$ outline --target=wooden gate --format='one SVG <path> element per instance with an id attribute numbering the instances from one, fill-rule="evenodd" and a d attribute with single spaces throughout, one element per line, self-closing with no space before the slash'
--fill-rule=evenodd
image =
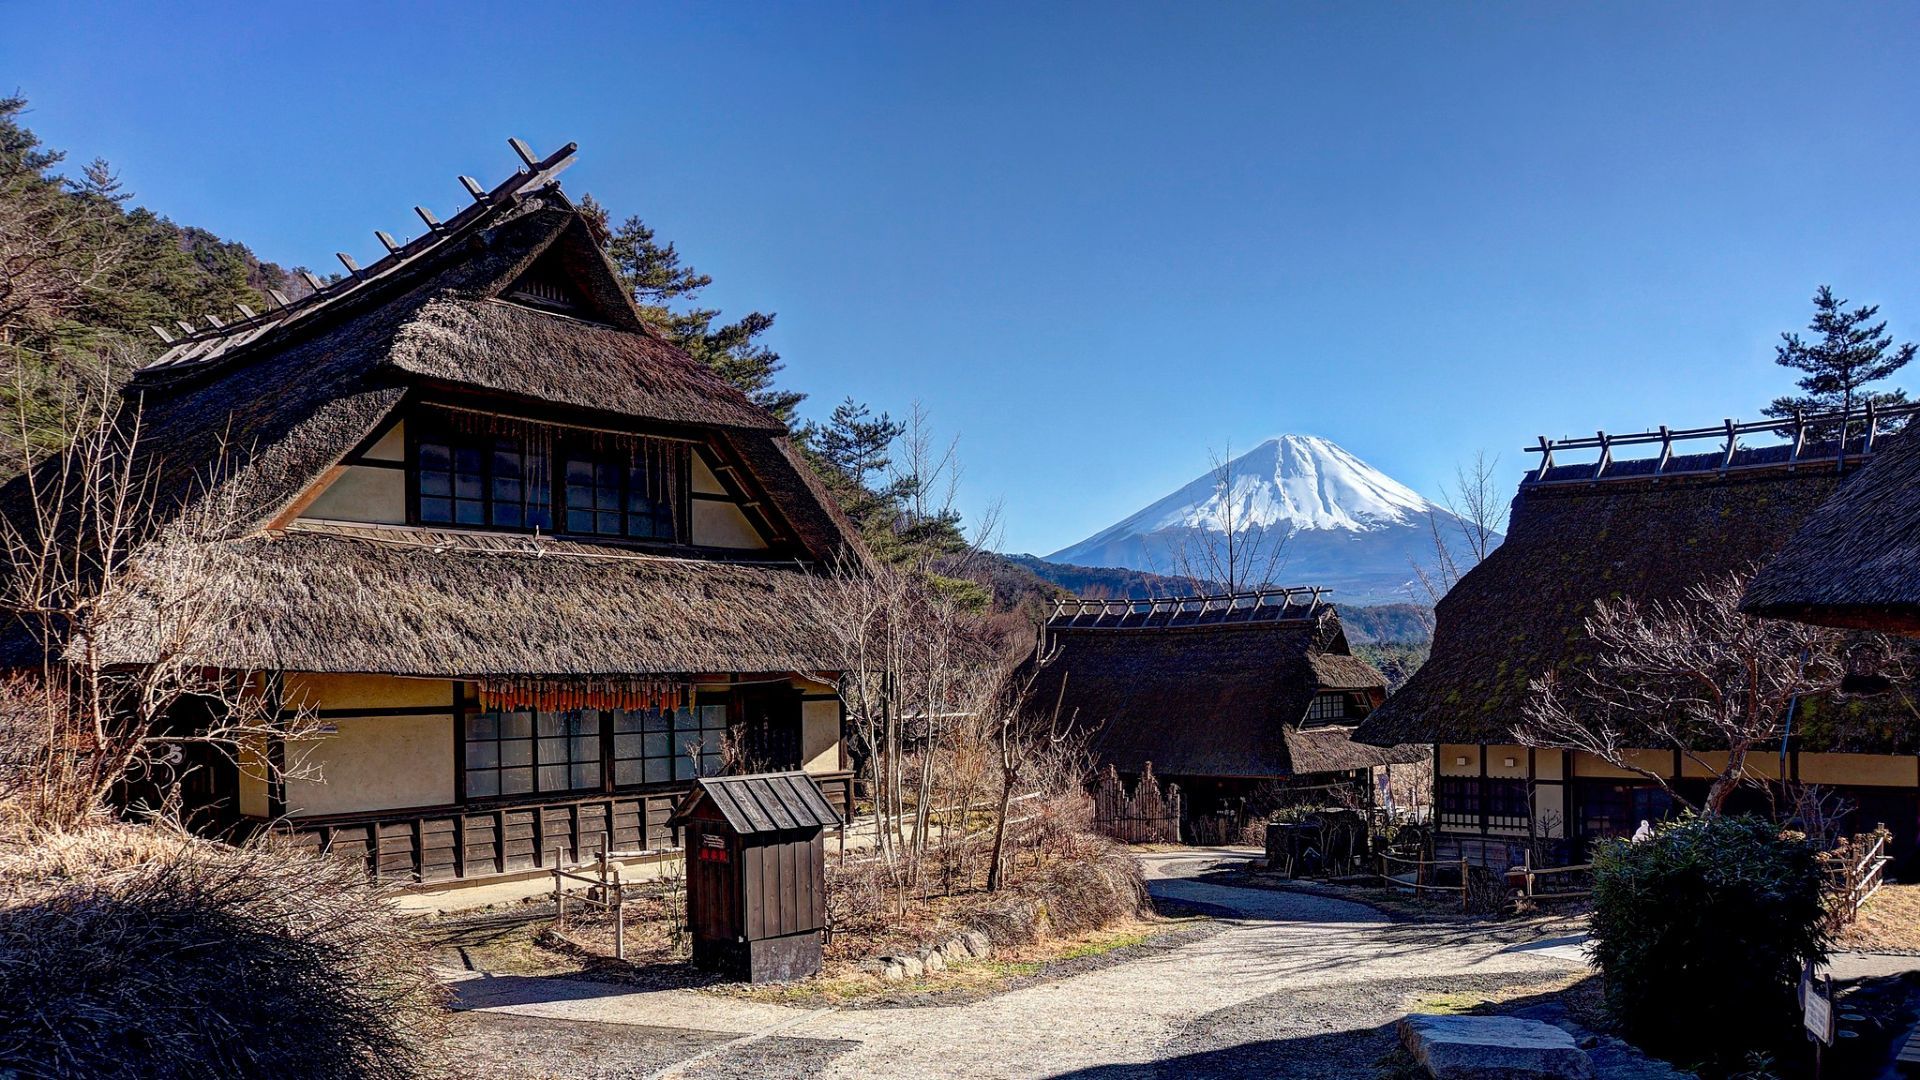
<path id="1" fill-rule="evenodd" d="M 1095 829 L 1100 833 L 1125 843 L 1180 843 L 1181 799 L 1177 786 L 1169 784 L 1163 793 L 1148 762 L 1132 794 L 1128 793 L 1115 768 L 1110 765 L 1098 776 L 1093 788 Z"/>

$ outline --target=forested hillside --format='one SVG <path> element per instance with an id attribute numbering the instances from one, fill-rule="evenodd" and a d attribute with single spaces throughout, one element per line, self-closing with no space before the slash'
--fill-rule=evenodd
<path id="1" fill-rule="evenodd" d="M 180 319 L 204 326 L 208 316 L 224 320 L 237 316 L 239 304 L 262 310 L 270 287 L 294 298 L 308 291 L 296 272 L 259 259 L 250 248 L 135 203 L 136 192 L 101 158 L 75 166 L 63 150 L 45 147 L 25 123 L 29 111 L 24 98 L 0 98 L 0 354 L 10 366 L 4 391 L 10 401 L 24 388 L 36 419 L 43 419 L 54 402 L 55 375 L 89 369 L 101 360 L 122 374 L 154 353 L 160 342 L 151 325 L 177 333 Z"/>

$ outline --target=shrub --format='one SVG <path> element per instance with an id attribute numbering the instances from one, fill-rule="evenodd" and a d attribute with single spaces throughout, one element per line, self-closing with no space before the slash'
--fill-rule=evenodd
<path id="1" fill-rule="evenodd" d="M 1729 1068 L 1752 1050 L 1771 1050 L 1797 1037 L 1796 985 L 1804 961 L 1824 959 L 1827 949 L 1818 845 L 1754 817 L 1688 818 L 1659 827 L 1648 841 L 1604 841 L 1595 851 L 1592 930 L 1595 958 L 1604 972 L 1608 1010 L 1630 1039 L 1668 1058 L 1713 1069 Z"/>
<path id="2" fill-rule="evenodd" d="M 1099 929 L 1121 919 L 1135 916 L 1151 907 L 1138 861 L 1123 847 L 1108 840 L 1081 859 L 1056 862 L 1020 885 L 1019 890 L 1041 904 L 1050 932 L 1071 936 Z"/>
<path id="3" fill-rule="evenodd" d="M 302 854 L 272 843 L 236 847 L 195 839 L 156 826 L 104 825 L 73 832 L 14 835 L 0 860 L 0 1075 L 130 1077 L 410 1078 L 433 1072 L 444 1032 L 443 992 L 429 974 L 424 944 L 355 865 Z"/>

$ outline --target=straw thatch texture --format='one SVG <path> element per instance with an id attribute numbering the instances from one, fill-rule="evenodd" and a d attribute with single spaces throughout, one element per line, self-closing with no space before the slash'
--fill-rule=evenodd
<path id="1" fill-rule="evenodd" d="M 231 668 L 458 677 L 513 674 L 542 676 L 657 675 L 747 671 L 804 672 L 830 670 L 839 648 L 806 615 L 805 591 L 828 586 L 798 568 L 667 559 L 554 540 L 417 530 L 300 530 L 277 537 L 262 536 L 211 544 L 159 544 L 141 555 L 113 607 L 124 614 L 101 632 L 102 659 L 111 663 L 150 663 L 157 643 L 180 640 L 160 615 L 142 619 L 144 593 L 197 605 L 222 632 L 192 645 L 206 664 Z"/>
<path id="2" fill-rule="evenodd" d="M 1588 642 L 1583 624 L 1599 600 L 1631 596 L 1641 603 L 1677 598 L 1688 585 L 1750 568 L 1773 554 L 1838 483 L 1831 469 L 1779 470 L 1743 474 L 1523 488 L 1515 498 L 1507 538 L 1486 560 L 1466 574 L 1437 605 L 1435 638 L 1430 657 L 1412 679 L 1361 725 L 1356 737 L 1369 742 L 1509 742 L 1531 680 L 1550 670 L 1566 671 L 1583 661 Z"/>
<path id="3" fill-rule="evenodd" d="M 1425 760 L 1425 751 L 1417 746 L 1379 747 L 1355 741 L 1352 737 L 1353 729 L 1345 727 L 1318 727 L 1305 729 L 1288 728 L 1284 734 L 1293 773 L 1299 775 L 1348 771 L 1394 764 L 1411 764 Z"/>
<path id="4" fill-rule="evenodd" d="M 440 298 L 427 302 L 397 337 L 387 361 L 404 372 L 450 383 L 641 419 L 680 424 L 721 426 L 781 432 L 785 427 L 710 370 L 674 346 L 650 334 L 606 327 L 505 302 Z"/>
<path id="5" fill-rule="evenodd" d="M 1160 776 L 1283 777 L 1312 771 L 1343 770 L 1417 758 L 1418 750 L 1390 751 L 1350 743 L 1346 728 L 1325 728 L 1302 739 L 1303 757 L 1295 759 L 1296 728 L 1319 689 L 1380 689 L 1384 678 L 1350 655 L 1336 614 L 1326 608 L 1314 618 L 1150 628 L 1053 628 L 1047 633 L 1055 656 L 1036 673 L 1031 699 L 1034 708 L 1052 711 L 1057 701 L 1080 729 L 1092 732 L 1092 750 L 1098 762 L 1137 774 L 1150 762 Z M 1337 678 L 1329 685 L 1318 676 L 1323 663 Z"/>
<path id="6" fill-rule="evenodd" d="M 209 367 L 143 372 L 128 388 L 124 410 L 142 424 L 141 452 L 150 460 L 164 515 L 203 494 L 217 477 L 236 510 L 236 532 L 264 523 L 374 430 L 408 393 L 469 390 L 509 396 L 529 404 L 673 425 L 722 428 L 765 439 L 785 433 L 781 425 L 729 384 L 641 323 L 571 207 L 530 204 L 522 212 L 400 275 L 272 331 Z M 598 325 L 490 299 L 543 256 L 570 264 L 585 291 L 603 298 L 610 325 Z"/>
<path id="7" fill-rule="evenodd" d="M 1877 456 L 1827 500 L 1750 584 L 1742 603 L 1743 611 L 1835 626 L 1920 634 L 1920 432 L 1908 432 L 1879 450 Z"/>

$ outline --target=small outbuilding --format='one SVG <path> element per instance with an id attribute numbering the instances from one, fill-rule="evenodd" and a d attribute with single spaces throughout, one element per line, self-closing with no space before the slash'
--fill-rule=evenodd
<path id="1" fill-rule="evenodd" d="M 671 825 L 684 829 L 688 915 L 695 964 L 753 983 L 786 981 L 810 976 L 820 970 L 825 923 L 824 830 L 843 824 L 813 777 L 802 771 L 701 778 L 671 818 Z"/>

